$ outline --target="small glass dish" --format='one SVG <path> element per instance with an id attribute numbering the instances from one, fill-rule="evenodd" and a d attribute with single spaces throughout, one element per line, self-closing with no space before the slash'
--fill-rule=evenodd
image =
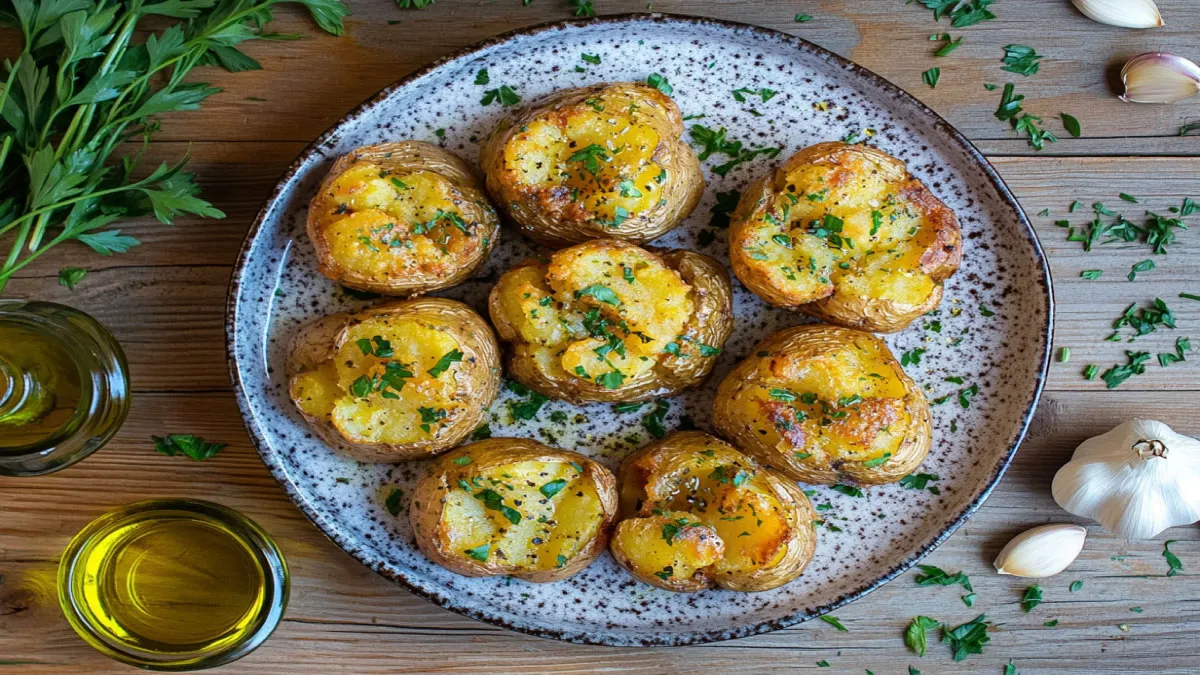
<path id="1" fill-rule="evenodd" d="M 284 614 L 289 596 L 289 577 L 285 559 L 272 539 L 248 517 L 219 504 L 191 499 L 155 499 L 127 505 L 95 519 L 74 537 L 61 558 L 58 575 L 59 602 L 70 625 L 89 645 L 115 660 L 144 669 L 162 671 L 194 671 L 227 664 L 252 652 L 272 634 Z"/>
<path id="2" fill-rule="evenodd" d="M 110 440 L 123 423 L 129 409 L 129 381 L 125 355 L 113 335 L 93 317 L 71 307 L 49 302 L 0 299 L 0 476 L 34 476 L 57 471 L 86 458 Z"/>

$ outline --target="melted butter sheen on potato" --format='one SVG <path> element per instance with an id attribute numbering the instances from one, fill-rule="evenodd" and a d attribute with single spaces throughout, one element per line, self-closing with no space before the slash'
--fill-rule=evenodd
<path id="1" fill-rule="evenodd" d="M 844 481 L 870 485 L 897 481 L 918 466 L 929 450 L 931 435 L 929 403 L 880 338 L 865 332 L 821 324 L 794 327 L 777 332 L 758 345 L 750 356 L 737 365 L 717 389 L 712 422 L 719 433 L 759 460 L 802 482 L 831 484 Z"/>
<path id="2" fill-rule="evenodd" d="M 459 342 L 448 333 L 411 317 L 396 317 L 384 315 L 369 318 L 348 328 L 346 338 L 332 358 L 315 369 L 303 372 L 293 379 L 292 396 L 303 411 L 315 417 L 328 419 L 339 433 L 351 442 L 405 444 L 436 437 L 464 411 L 465 402 L 456 398 L 457 378 L 466 376 L 464 371 L 476 365 L 463 361 Z"/>
<path id="3" fill-rule="evenodd" d="M 502 318 L 533 351 L 533 356 L 559 377 L 595 382 L 612 389 L 650 370 L 672 351 L 690 352 L 698 347 L 678 339 L 695 310 L 689 285 L 657 256 L 636 246 L 614 241 L 587 242 L 555 253 L 547 265 L 522 267 L 503 275 L 495 292 Z"/>
<path id="4" fill-rule="evenodd" d="M 467 198 L 449 179 L 432 171 L 391 171 L 375 162 L 361 161 L 352 165 L 332 181 L 316 215 L 316 234 L 322 238 L 331 261 L 342 268 L 353 270 L 366 280 L 382 283 L 419 274 L 436 277 L 450 275 L 467 265 L 489 245 L 490 227 L 483 227 L 464 216 L 463 201 Z"/>
<path id="5" fill-rule="evenodd" d="M 961 259 L 961 236 L 955 215 L 906 170 L 903 163 L 873 148 L 825 142 L 798 152 L 774 173 L 748 188 L 733 217 L 730 244 L 735 273 L 755 292 L 774 305 L 797 308 L 842 325 L 881 332 L 897 331 L 920 315 L 936 307 L 942 296 L 942 282 L 956 270 Z"/>
<path id="6" fill-rule="evenodd" d="M 445 553 L 473 561 L 502 565 L 512 573 L 531 572 L 562 568 L 594 538 L 605 519 L 604 510 L 594 483 L 585 477 L 579 466 L 568 462 L 521 461 L 499 465 L 490 465 L 483 472 L 476 471 L 468 464 L 448 476 L 450 489 L 445 495 L 438 530 L 444 541 Z"/>
<path id="7" fill-rule="evenodd" d="M 660 136 L 651 125 L 639 119 L 636 105 L 605 97 L 602 93 L 587 100 L 587 107 L 550 113 L 525 125 L 504 148 L 504 162 L 514 173 L 523 190 L 536 197 L 548 211 L 566 212 L 571 219 L 590 217 L 615 224 L 655 207 L 667 176 L 666 169 L 653 160 Z"/>
<path id="8" fill-rule="evenodd" d="M 616 559 L 646 582 L 681 591 L 697 590 L 715 585 L 741 590 L 766 590 L 791 580 L 801 572 L 810 557 L 814 538 L 811 506 L 795 485 L 787 485 L 732 447 L 706 434 L 689 432 L 675 435 L 631 457 L 622 468 L 621 511 L 630 517 L 620 523 L 611 542 Z"/>

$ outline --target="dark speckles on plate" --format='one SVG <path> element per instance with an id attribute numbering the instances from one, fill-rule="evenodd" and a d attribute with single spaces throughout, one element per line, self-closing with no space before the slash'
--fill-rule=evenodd
<path id="1" fill-rule="evenodd" d="M 263 460 L 304 513 L 344 550 L 378 573 L 451 610 L 517 630 L 570 641 L 622 645 L 674 645 L 734 638 L 773 630 L 829 612 L 900 574 L 948 536 L 987 496 L 1015 452 L 1039 395 L 1049 355 L 1052 308 L 1049 274 L 1032 229 L 998 176 L 960 134 L 916 100 L 869 72 L 798 38 L 760 28 L 696 18 L 630 15 L 535 27 L 489 40 L 412 74 L 352 111 L 306 150 L 286 173 L 246 238 L 231 284 L 226 318 L 230 369 L 242 414 Z M 709 220 L 716 193 L 738 189 L 802 147 L 869 128 L 879 131 L 869 142 L 904 160 L 960 217 L 967 242 L 962 270 L 946 284 L 939 334 L 912 327 L 885 339 L 897 354 L 923 347 L 928 353 L 909 373 L 936 399 L 977 383 L 980 390 L 965 408 L 956 400 L 934 407 L 935 447 L 920 470 L 938 475 L 940 495 L 893 485 L 871 488 L 860 501 L 818 486 L 813 501 L 832 503 L 838 532 L 822 527 L 815 560 L 802 578 L 771 592 L 743 594 L 717 590 L 684 596 L 635 582 L 606 555 L 570 580 L 544 586 L 499 578 L 463 579 L 429 562 L 415 548 L 405 512 L 393 518 L 380 497 L 384 486 L 409 489 L 426 464 L 369 465 L 345 458 L 310 434 L 288 400 L 283 365 L 288 344 L 299 325 L 321 315 L 362 305 L 317 272 L 303 226 L 308 200 L 335 157 L 357 146 L 407 138 L 439 142 L 474 163 L 482 140 L 506 109 L 483 105 L 474 74 L 486 66 L 493 84 L 510 85 L 526 103 L 560 88 L 605 81 L 642 80 L 655 71 L 667 77 L 684 114 L 706 114 L 685 124 L 726 127 L 729 139 L 783 149 L 777 161 L 761 156 L 720 177 L 710 171 L 723 157 L 705 161 L 708 184 L 704 198 L 687 222 L 654 245 L 693 247 Z M 646 410 L 616 414 L 610 405 L 547 403 L 532 421 L 512 422 L 506 405 L 515 395 L 505 390 L 490 414 L 493 435 L 552 436 L 556 443 L 614 467 L 627 452 L 652 438 L 640 422 Z M 805 321 L 798 315 L 772 309 L 736 284 L 736 328 L 708 384 L 671 400 L 665 423 L 675 429 L 684 416 L 706 429 L 713 389 L 740 356 L 773 330 Z M 480 277 L 442 294 L 481 308 L 495 276 L 535 250 L 507 227 Z M 739 87 L 768 87 L 782 94 L 753 106 L 762 116 L 750 115 L 731 95 Z M 716 241 L 702 248 L 727 263 L 720 230 Z M 601 55 L 602 61 L 576 73 L 582 52 Z"/>

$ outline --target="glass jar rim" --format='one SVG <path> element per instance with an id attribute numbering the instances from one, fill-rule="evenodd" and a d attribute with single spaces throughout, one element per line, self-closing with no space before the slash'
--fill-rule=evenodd
<path id="1" fill-rule="evenodd" d="M 209 501 L 184 498 L 158 498 L 128 504 L 95 518 L 74 536 L 61 557 L 58 572 L 58 592 L 61 609 L 75 632 L 91 646 L 114 660 L 148 670 L 175 672 L 202 670 L 228 664 L 252 652 L 270 637 L 279 624 L 287 605 L 290 591 L 290 578 L 285 558 L 272 538 L 250 518 L 231 508 Z M 219 524 L 227 534 L 249 548 L 262 573 L 265 598 L 253 620 L 254 628 L 236 642 L 208 651 L 183 652 L 168 655 L 130 646 L 112 637 L 110 633 L 89 619 L 88 613 L 81 609 L 76 582 L 83 573 L 80 562 L 90 543 L 105 534 L 120 528 L 132 518 L 143 519 L 156 517 L 187 517 L 198 521 Z"/>

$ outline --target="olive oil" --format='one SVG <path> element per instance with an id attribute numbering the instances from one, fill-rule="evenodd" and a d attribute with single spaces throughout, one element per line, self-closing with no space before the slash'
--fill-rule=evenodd
<path id="1" fill-rule="evenodd" d="M 25 327 L 0 324 L 0 454 L 68 435 L 79 422 L 81 377 L 76 363 L 61 347 L 37 332 Z"/>
<path id="2" fill-rule="evenodd" d="M 211 667 L 248 653 L 268 636 L 280 619 L 287 596 L 286 564 L 269 537 L 241 515 L 218 505 L 191 500 L 160 500 L 137 504 L 99 519 L 78 535 L 64 556 L 60 570 L 60 596 L 68 619 L 84 639 L 108 655 L 142 667 L 172 670 Z"/>
<path id="3" fill-rule="evenodd" d="M 81 311 L 53 303 L 0 299 L 0 476 L 36 476 L 65 468 L 98 450 L 114 435 L 124 419 L 129 407 L 127 370 L 123 352 L 111 334 L 94 319 Z"/>

